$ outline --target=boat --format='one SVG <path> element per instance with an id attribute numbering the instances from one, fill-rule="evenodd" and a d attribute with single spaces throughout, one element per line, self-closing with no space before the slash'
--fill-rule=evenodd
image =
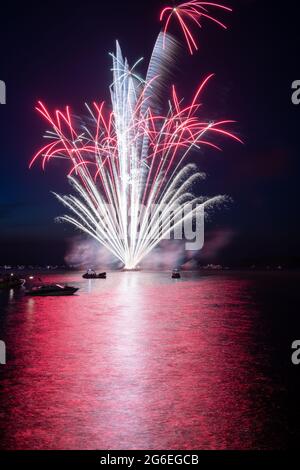
<path id="1" fill-rule="evenodd" d="M 82 276 L 85 279 L 106 279 L 106 272 L 98 273 L 98 275 L 95 271 L 89 270 Z"/>
<path id="2" fill-rule="evenodd" d="M 79 288 L 57 284 L 43 284 L 45 285 L 34 286 L 26 291 L 25 293 L 26 295 L 35 296 L 63 296 L 72 295 L 79 290 L 77 289 Z"/>
<path id="3" fill-rule="evenodd" d="M 181 274 L 180 274 L 179 270 L 176 269 L 172 271 L 172 279 L 179 279 L 181 278 Z"/>
<path id="4" fill-rule="evenodd" d="M 19 288 L 23 286 L 25 282 L 25 279 L 23 279 L 16 275 L 12 273 L 10 274 L 0 275 L 0 289 L 8 289 Z"/>
<path id="5" fill-rule="evenodd" d="M 139 272 L 143 270 L 139 267 L 133 268 L 134 269 L 125 268 L 125 266 L 122 270 L 122 272 Z"/>

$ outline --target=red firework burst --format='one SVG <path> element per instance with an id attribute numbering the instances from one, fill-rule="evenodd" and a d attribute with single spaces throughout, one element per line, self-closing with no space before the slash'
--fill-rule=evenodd
<path id="1" fill-rule="evenodd" d="M 176 7 L 165 7 L 160 14 L 160 20 L 165 22 L 163 30 L 165 36 L 173 18 L 179 23 L 185 38 L 191 56 L 199 48 L 191 30 L 190 24 L 196 24 L 197 27 L 202 27 L 200 20 L 203 18 L 210 20 L 217 24 L 224 29 L 228 29 L 226 25 L 213 16 L 210 15 L 210 8 L 216 8 L 232 12 L 231 8 L 220 4 L 208 2 L 200 2 L 196 0 L 191 0 L 191 1 L 181 4 Z"/>

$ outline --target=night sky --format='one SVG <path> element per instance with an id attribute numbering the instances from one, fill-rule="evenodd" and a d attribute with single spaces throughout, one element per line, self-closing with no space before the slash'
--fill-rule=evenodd
<path id="1" fill-rule="evenodd" d="M 300 78 L 299 61 L 299 2 L 278 3 L 269 1 L 233 0 L 224 3 L 234 6 L 234 14 L 220 14 L 230 28 L 226 32 L 207 22 L 198 34 L 200 51 L 192 57 L 184 54 L 173 80 L 181 94 L 188 98 L 202 79 L 210 72 L 217 73 L 203 96 L 205 118 L 229 118 L 238 121 L 233 130 L 245 141 L 244 146 L 224 139 L 222 153 L 206 149 L 204 154 L 191 157 L 209 177 L 198 189 L 201 194 L 229 194 L 234 202 L 213 218 L 206 231 L 211 251 L 211 260 L 242 264 L 248 260 L 270 260 L 274 262 L 294 262 L 300 257 L 299 230 L 300 107 L 291 103 L 291 83 Z M 66 1 L 30 3 L 6 2 L 1 5 L 0 56 L 0 79 L 5 81 L 7 89 L 7 104 L 0 107 L 0 264 L 62 263 L 74 233 L 73 228 L 53 222 L 65 210 L 50 192 L 66 193 L 70 190 L 60 161 L 52 162 L 43 174 L 39 164 L 29 171 L 28 164 L 33 154 L 41 147 L 46 126 L 34 109 L 37 100 L 41 99 L 51 108 L 69 105 L 78 114 L 83 111 L 84 102 L 108 100 L 108 86 L 111 82 L 109 51 L 113 51 L 115 38 L 119 40 L 125 54 L 131 62 L 142 56 L 148 59 L 160 28 L 159 11 L 169 2 L 159 1 L 123 1 L 105 2 L 87 0 L 78 4 Z M 181 37 L 175 27 L 174 35 Z"/>

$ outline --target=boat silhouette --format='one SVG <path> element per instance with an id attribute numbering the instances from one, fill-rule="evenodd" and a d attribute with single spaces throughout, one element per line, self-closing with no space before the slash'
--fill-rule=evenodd
<path id="1" fill-rule="evenodd" d="M 42 284 L 44 285 L 34 286 L 25 292 L 26 295 L 35 296 L 63 296 L 72 295 L 79 290 L 77 289 L 79 288 L 57 284 Z"/>
<path id="2" fill-rule="evenodd" d="M 85 279 L 106 279 L 107 274 L 105 273 L 107 272 L 97 273 L 95 271 L 89 270 L 82 276 Z"/>

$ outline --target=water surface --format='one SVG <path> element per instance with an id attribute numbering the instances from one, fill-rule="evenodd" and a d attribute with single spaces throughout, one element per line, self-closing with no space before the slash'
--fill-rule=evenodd
<path id="1" fill-rule="evenodd" d="M 1 448 L 10 449 L 274 449 L 286 448 L 292 431 L 287 422 L 287 372 L 290 360 L 289 335 L 286 328 L 288 314 L 292 318 L 299 306 L 288 302 L 298 299 L 299 275 L 294 273 L 223 273 L 211 275 L 186 273 L 180 281 L 170 280 L 170 273 L 118 272 L 108 274 L 107 280 L 83 280 L 80 273 L 46 274 L 44 281 L 68 282 L 81 288 L 74 297 L 25 297 L 21 291 L 0 292 L 1 336 L 7 343 L 7 366 L 0 366 L 1 402 L 0 414 Z"/>

